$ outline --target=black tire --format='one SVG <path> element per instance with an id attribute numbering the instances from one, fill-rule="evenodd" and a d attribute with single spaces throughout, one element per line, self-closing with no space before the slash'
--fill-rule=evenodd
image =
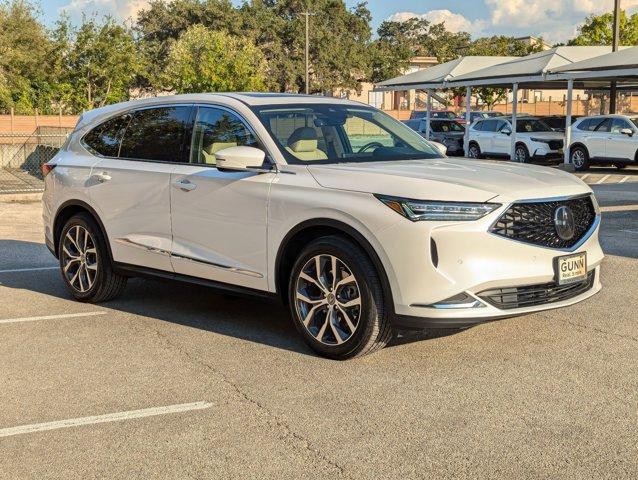
<path id="1" fill-rule="evenodd" d="M 112 264 L 107 247 L 105 238 L 95 220 L 88 213 L 80 213 L 70 218 L 62 229 L 58 243 L 58 257 L 60 262 L 61 274 L 67 288 L 76 300 L 83 302 L 98 303 L 110 300 L 120 295 L 126 286 L 127 277 L 116 274 L 112 268 Z M 88 231 L 90 244 L 94 246 L 96 262 L 93 282 L 88 289 L 82 291 L 77 287 L 73 285 L 65 272 L 70 256 L 64 252 L 66 235 L 70 232 L 82 231 L 81 229 Z M 86 276 L 88 272 L 85 266 Z"/>
<path id="2" fill-rule="evenodd" d="M 585 171 L 589 169 L 589 156 L 588 152 L 584 147 L 580 146 L 575 146 L 570 151 L 570 162 L 574 167 L 576 171 Z"/>
<path id="3" fill-rule="evenodd" d="M 482 158 L 482 155 L 480 147 L 477 143 L 473 142 L 469 144 L 468 149 L 468 158 L 473 158 L 478 159 Z"/>
<path id="4" fill-rule="evenodd" d="M 321 355 L 331 359 L 344 360 L 368 354 L 385 347 L 393 335 L 390 314 L 386 306 L 379 275 L 370 259 L 362 249 L 347 238 L 336 235 L 320 237 L 308 244 L 299 255 L 293 266 L 290 278 L 288 292 L 290 309 L 294 324 L 308 346 Z M 356 290 L 360 302 L 358 308 L 354 305 L 346 314 L 353 325 L 357 319 L 354 331 L 347 327 L 341 307 L 347 305 L 347 296 L 345 303 L 341 294 L 345 285 L 332 289 L 335 321 L 328 321 L 328 310 L 331 305 L 317 306 L 317 334 L 311 333 L 312 323 L 307 329 L 301 316 L 309 313 L 302 311 L 312 305 L 297 298 L 297 290 L 304 281 L 303 293 L 310 298 L 309 288 L 315 288 L 319 298 L 323 298 L 326 302 L 328 297 L 315 287 L 317 282 L 309 283 L 299 276 L 304 269 L 311 268 L 316 257 L 323 258 L 328 262 L 335 256 L 342 270 L 336 275 L 329 274 L 331 264 L 326 262 L 325 279 L 334 286 L 341 279 L 351 278 L 348 273 L 354 276 L 354 281 L 349 282 L 348 290 Z M 343 343 L 336 343 L 337 333 Z M 351 335 L 343 339 L 341 332 Z M 325 283 L 318 274 L 321 284 Z M 325 326 L 330 325 L 332 332 Z M 325 333 L 321 334 L 322 328 Z"/>
<path id="5" fill-rule="evenodd" d="M 527 148 L 524 144 L 517 144 L 515 148 L 515 160 L 520 163 L 529 163 L 530 159 L 530 157 L 529 152 Z"/>
<path id="6" fill-rule="evenodd" d="M 625 164 L 615 164 L 615 166 L 618 170 L 622 170 L 626 168 L 628 166 Z"/>

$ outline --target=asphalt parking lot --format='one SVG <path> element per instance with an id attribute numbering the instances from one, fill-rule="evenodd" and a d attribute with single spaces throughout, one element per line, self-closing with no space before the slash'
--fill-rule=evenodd
<path id="1" fill-rule="evenodd" d="M 468 330 L 403 334 L 388 348 L 361 359 L 341 363 L 318 358 L 302 344 L 282 307 L 264 301 L 230 297 L 205 288 L 133 279 L 121 299 L 100 306 L 73 302 L 63 286 L 55 261 L 43 244 L 39 203 L 0 203 L 0 477 L 5 478 L 371 478 L 636 478 L 638 474 L 638 186 L 633 173 L 599 172 L 595 174 L 631 175 L 630 180 L 592 184 L 604 211 L 601 240 L 607 254 L 602 271 L 603 291 L 574 307 L 489 323 Z"/>

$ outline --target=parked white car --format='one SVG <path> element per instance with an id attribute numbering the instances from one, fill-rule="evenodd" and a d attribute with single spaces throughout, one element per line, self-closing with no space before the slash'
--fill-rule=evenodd
<path id="1" fill-rule="evenodd" d="M 573 125 L 572 129 L 570 151 L 570 161 L 578 171 L 587 170 L 591 164 L 611 164 L 621 169 L 630 164 L 635 164 L 638 157 L 638 116 L 616 115 L 602 115 L 581 118 Z"/>
<path id="2" fill-rule="evenodd" d="M 277 297 L 288 304 L 295 325 L 306 342 L 319 353 L 338 360 L 365 354 L 387 345 L 395 328 L 464 327 L 492 319 L 571 305 L 600 291 L 599 268 L 603 255 L 598 240 L 599 210 L 590 188 L 570 173 L 541 167 L 447 158 L 417 133 L 381 111 L 359 103 L 312 96 L 260 94 L 196 94 L 140 100 L 102 108 L 84 113 L 63 149 L 43 168 L 45 186 L 43 214 L 47 246 L 59 260 L 63 280 L 74 298 L 84 302 L 104 302 L 121 294 L 129 277 L 146 276 L 174 279 L 257 295 Z"/>
<path id="3" fill-rule="evenodd" d="M 549 160 L 562 158 L 563 153 L 564 135 L 553 131 L 550 127 L 535 117 L 525 116 L 517 118 L 517 128 L 515 154 L 515 160 L 524 164 L 533 160 Z M 506 117 L 476 120 L 470 127 L 468 157 L 473 158 L 482 158 L 486 156 L 510 156 L 511 150 L 511 144 L 512 124 L 510 118 Z"/>

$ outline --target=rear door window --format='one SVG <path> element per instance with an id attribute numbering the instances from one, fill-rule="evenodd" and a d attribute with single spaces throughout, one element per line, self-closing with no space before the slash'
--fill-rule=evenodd
<path id="1" fill-rule="evenodd" d="M 127 114 L 109 120 L 97 126 L 87 133 L 82 140 L 83 145 L 89 149 L 92 153 L 106 157 L 118 157 L 119 153 L 121 140 L 125 130 L 130 120 L 131 116 Z"/>
<path id="2" fill-rule="evenodd" d="M 496 120 L 487 120 L 483 122 L 482 132 L 483 131 L 492 132 L 496 132 L 498 127 L 499 127 L 499 122 Z"/>
<path id="3" fill-rule="evenodd" d="M 189 144 L 185 140 L 190 128 L 191 106 L 169 106 L 165 107 L 148 108 L 135 111 L 124 135 L 120 151 L 120 157 L 131 159 L 171 162 L 187 161 L 186 151 Z"/>

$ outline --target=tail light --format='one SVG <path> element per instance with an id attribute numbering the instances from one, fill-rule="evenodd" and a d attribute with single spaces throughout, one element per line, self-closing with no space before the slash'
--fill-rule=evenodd
<path id="1" fill-rule="evenodd" d="M 46 163 L 41 165 L 41 171 L 43 178 L 47 176 L 55 167 L 57 165 L 49 163 Z"/>

